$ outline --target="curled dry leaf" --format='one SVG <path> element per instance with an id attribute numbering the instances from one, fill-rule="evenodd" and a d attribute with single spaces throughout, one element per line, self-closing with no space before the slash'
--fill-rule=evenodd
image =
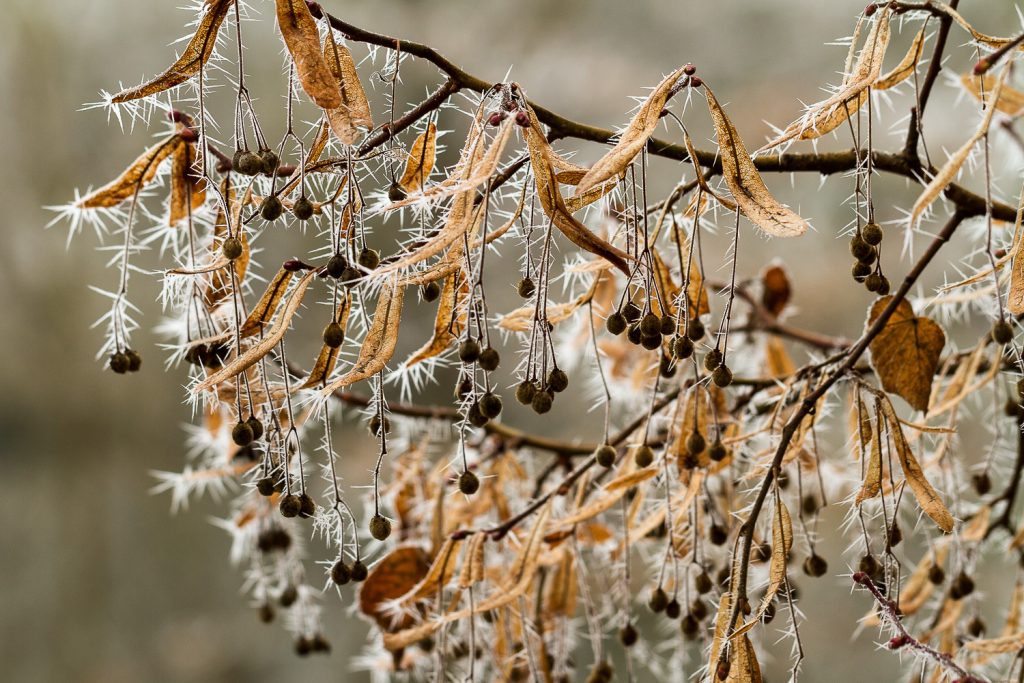
<path id="1" fill-rule="evenodd" d="M 526 131 L 526 137 L 538 195 L 543 209 L 554 225 L 571 241 L 579 247 L 589 252 L 604 258 L 628 276 L 630 269 L 627 262 L 632 259 L 629 255 L 599 237 L 574 218 L 567 208 L 554 173 L 551 156 L 552 152 L 535 114 L 531 107 L 528 111 L 530 124 Z"/>
<path id="2" fill-rule="evenodd" d="M 786 566 L 792 548 L 793 538 L 792 520 L 787 507 L 780 497 L 776 497 L 775 513 L 773 517 L 772 536 L 772 551 L 769 569 L 769 581 L 760 605 L 752 618 L 728 636 L 732 639 L 747 633 L 759 623 L 785 581 L 787 573 Z"/>
<path id="3" fill-rule="evenodd" d="M 400 618 L 396 621 L 387 609 L 388 604 L 404 595 L 421 581 L 430 569 L 430 557 L 423 549 L 416 546 L 399 546 L 386 555 L 370 569 L 366 579 L 360 585 L 357 599 L 360 612 L 376 622 L 384 632 L 407 627 L 411 621 L 411 617 Z"/>
<path id="4" fill-rule="evenodd" d="M 434 167 L 436 154 L 436 140 L 437 132 L 434 122 L 429 122 L 425 131 L 417 137 L 408 155 L 404 171 L 398 182 L 399 186 L 409 194 L 422 190 Z"/>
<path id="5" fill-rule="evenodd" d="M 1022 231 L 1022 222 L 1024 222 L 1024 187 L 1022 187 L 1015 224 L 1012 246 L 1004 258 L 1012 260 L 1009 287 L 1007 298 L 1007 308 L 1012 315 L 1021 315 L 1024 311 L 1024 254 L 1021 247 L 1024 240 L 1024 231 Z"/>
<path id="6" fill-rule="evenodd" d="M 283 39 L 295 65 L 296 73 L 303 89 L 320 108 L 327 110 L 337 109 L 344 104 L 339 87 L 321 52 L 319 33 L 316 22 L 304 0 L 276 0 L 276 12 L 278 23 Z"/>
<path id="7" fill-rule="evenodd" d="M 435 319 L 433 336 L 425 345 L 411 355 L 405 363 L 405 367 L 410 367 L 426 360 L 440 355 L 460 337 L 465 328 L 468 312 L 464 304 L 469 294 L 469 283 L 467 279 L 460 269 L 445 278 L 439 298 L 438 309 Z"/>
<path id="8" fill-rule="evenodd" d="M 323 45 L 323 58 L 340 94 L 341 105 L 333 108 L 325 108 L 325 114 L 332 130 L 341 142 L 347 145 L 355 144 L 360 129 L 371 130 L 373 123 L 368 101 L 363 87 L 357 73 L 351 51 L 345 46 L 336 43 L 333 30 L 329 30 Z"/>
<path id="9" fill-rule="evenodd" d="M 995 111 L 1001 98 L 1001 91 L 1009 69 L 1004 68 L 990 96 L 987 100 L 990 104 L 995 102 L 995 106 L 988 106 L 976 131 L 962 146 L 951 155 L 926 186 L 912 207 L 909 223 L 912 228 L 917 224 L 925 210 L 940 196 L 953 181 L 968 158 L 973 148 L 987 133 Z"/>
<path id="10" fill-rule="evenodd" d="M 589 171 L 578 182 L 576 196 L 580 196 L 589 190 L 617 176 L 624 171 L 644 147 L 656 128 L 661 117 L 661 113 L 673 91 L 675 85 L 685 75 L 682 66 L 663 79 L 641 106 L 630 122 L 614 147 L 595 163 Z"/>
<path id="11" fill-rule="evenodd" d="M 112 97 L 112 103 L 121 103 L 153 95 L 183 83 L 197 74 L 210 57 L 215 47 L 217 34 L 234 0 L 210 0 L 204 3 L 204 11 L 196 31 L 180 57 L 164 72 L 152 80 L 139 86 L 123 90 Z"/>
<path id="12" fill-rule="evenodd" d="M 117 178 L 78 201 L 76 206 L 83 209 L 112 208 L 133 196 L 153 180 L 161 163 L 186 143 L 176 134 L 164 139 L 144 152 Z"/>
<path id="13" fill-rule="evenodd" d="M 337 390 L 370 377 L 383 369 L 394 353 L 397 342 L 404 295 L 404 288 L 392 281 L 384 285 L 379 296 L 373 319 L 365 337 L 356 361 L 351 370 L 322 389 L 320 393 L 325 398 Z"/>
<path id="14" fill-rule="evenodd" d="M 745 634 L 740 640 L 732 645 L 730 652 L 730 671 L 725 683 L 762 683 L 762 677 L 754 646 Z"/>
<path id="15" fill-rule="evenodd" d="M 777 264 L 773 264 L 764 270 L 761 276 L 762 291 L 761 304 L 772 316 L 778 317 L 790 301 L 792 291 L 789 278 L 784 267 Z"/>
<path id="16" fill-rule="evenodd" d="M 916 316 L 910 303 L 902 299 L 884 327 L 870 344 L 871 362 L 885 390 L 901 396 L 915 409 L 923 411 L 928 409 L 933 380 L 945 342 L 945 335 L 940 325 L 931 319 Z M 892 295 L 878 299 L 871 307 L 866 327 L 873 325 L 892 300 Z"/>
<path id="17" fill-rule="evenodd" d="M 176 146 L 172 157 L 170 181 L 168 224 L 172 226 L 185 218 L 204 204 L 206 197 L 205 180 L 196 175 L 193 165 L 196 158 L 193 143 L 186 143 Z M 188 205 L 191 198 L 191 206 Z"/>
<path id="18" fill-rule="evenodd" d="M 217 371 L 209 375 L 193 389 L 197 393 L 211 389 L 221 382 L 231 378 L 255 364 L 268 353 L 284 336 L 291 322 L 301 303 L 306 291 L 316 274 L 316 270 L 309 270 L 297 283 L 284 309 L 265 336 L 257 343 Z"/>
<path id="19" fill-rule="evenodd" d="M 795 139 L 806 140 L 816 139 L 834 130 L 859 110 L 868 97 L 868 88 L 879 79 L 884 58 L 891 34 L 889 19 L 891 10 L 887 5 L 877 16 L 854 65 L 850 68 L 850 59 L 855 43 L 851 44 L 851 51 L 847 59 L 847 74 L 842 85 L 832 96 L 807 108 L 805 114 L 791 124 L 777 137 L 762 147 L 759 151 L 768 150 Z"/>
<path id="20" fill-rule="evenodd" d="M 935 490 L 927 480 L 904 435 L 894 408 L 888 398 L 883 396 L 880 403 L 904 475 L 919 505 L 926 514 L 934 520 L 941 530 L 949 534 L 952 530 L 954 523 L 953 517 Z"/>
<path id="21" fill-rule="evenodd" d="M 307 380 L 297 388 L 302 389 L 313 388 L 324 384 L 335 368 L 342 346 L 332 347 L 324 343 Z M 351 293 L 346 289 L 342 294 L 341 299 L 338 303 L 333 322 L 339 324 L 342 330 L 347 333 L 347 325 L 351 311 Z"/>
<path id="22" fill-rule="evenodd" d="M 239 336 L 244 337 L 250 336 L 258 332 L 269 323 L 284 296 L 291 281 L 294 271 L 282 267 L 268 284 L 259 301 L 239 329 Z"/>
<path id="23" fill-rule="evenodd" d="M 995 89 L 999 83 L 997 77 L 989 73 L 979 76 L 969 72 L 961 77 L 961 84 L 977 101 L 986 105 L 994 101 L 997 110 L 1012 117 L 1017 117 L 1024 114 L 1024 92 L 1003 84 L 1001 92 L 995 101 Z"/>
<path id="24" fill-rule="evenodd" d="M 694 168 L 698 185 L 703 192 L 696 195 L 691 199 L 691 202 L 700 202 L 700 198 L 704 195 L 708 195 L 712 197 L 727 210 L 731 211 L 735 211 L 737 207 L 735 203 L 716 192 L 708 183 L 698 159 L 699 159 L 696 149 L 687 131 L 684 129 L 683 133 L 684 137 L 684 143 L 691 162 Z M 690 216 L 690 210 L 688 209 L 685 215 Z M 694 211 L 697 211 L 699 207 L 695 206 Z M 705 209 L 700 209 L 701 215 Z"/>
<path id="25" fill-rule="evenodd" d="M 927 30 L 923 27 L 916 35 L 908 51 L 898 65 L 891 70 L 877 79 L 871 87 L 876 90 L 883 90 L 890 89 L 901 83 L 913 74 L 920 59 Z"/>
<path id="26" fill-rule="evenodd" d="M 457 540 L 448 537 L 443 543 L 434 558 L 428 570 L 421 580 L 413 587 L 396 599 L 397 606 L 402 606 L 416 601 L 434 597 L 445 586 L 450 582 L 454 575 L 457 564 L 457 558 L 463 542 L 462 538 Z"/>
<path id="27" fill-rule="evenodd" d="M 931 0 L 931 5 L 952 18 L 957 24 L 971 35 L 974 40 L 991 48 L 998 49 L 1006 46 L 1014 39 L 990 36 L 978 31 L 961 15 L 953 8 L 939 0 Z M 1024 46 L 1018 46 L 1016 50 L 1020 51 L 1024 50 Z"/>
<path id="28" fill-rule="evenodd" d="M 865 465 L 864 480 L 861 488 L 856 497 L 855 503 L 859 505 L 866 500 L 872 499 L 881 492 L 882 469 L 883 463 L 881 449 L 882 436 L 880 431 L 883 420 L 880 407 L 876 405 L 876 419 L 871 426 L 870 439 L 871 449 L 869 458 Z"/>
<path id="29" fill-rule="evenodd" d="M 987 654 L 1018 653 L 1024 646 L 1024 632 L 1017 633 L 992 639 L 982 639 L 970 641 L 965 646 L 968 651 Z"/>
<path id="30" fill-rule="evenodd" d="M 769 192 L 736 130 L 710 89 L 705 84 L 706 98 L 713 121 L 721 154 L 724 178 L 735 200 L 743 214 L 768 235 L 780 237 L 789 237 L 801 235 L 807 230 L 807 222 L 775 199 Z"/>

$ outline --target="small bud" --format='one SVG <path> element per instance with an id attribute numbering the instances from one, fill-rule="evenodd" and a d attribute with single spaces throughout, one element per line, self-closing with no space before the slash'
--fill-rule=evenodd
<path id="1" fill-rule="evenodd" d="M 530 126 L 530 118 L 528 114 L 524 111 L 520 111 L 516 113 L 515 120 L 516 124 L 520 126 L 525 128 Z"/>
<path id="2" fill-rule="evenodd" d="M 696 72 L 696 67 L 691 63 L 686 63 L 683 68 L 683 73 L 689 76 L 693 76 Z"/>
<path id="3" fill-rule="evenodd" d="M 505 112 L 500 111 L 491 113 L 488 118 L 488 124 L 493 127 L 497 127 L 504 121 L 507 116 Z"/>

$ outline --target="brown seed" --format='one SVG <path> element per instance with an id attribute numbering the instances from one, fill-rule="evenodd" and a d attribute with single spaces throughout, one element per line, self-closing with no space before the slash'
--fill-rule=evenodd
<path id="1" fill-rule="evenodd" d="M 369 525 L 369 530 L 372 537 L 379 541 L 383 541 L 391 535 L 391 525 L 390 521 L 378 513 L 371 518 Z"/>

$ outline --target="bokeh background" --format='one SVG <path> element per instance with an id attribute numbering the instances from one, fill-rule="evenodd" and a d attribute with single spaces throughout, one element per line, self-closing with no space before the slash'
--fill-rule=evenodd
<path id="1" fill-rule="evenodd" d="M 0 318 L 0 587 L 0 679 L 23 682 L 365 680 L 345 664 L 366 638 L 366 625 L 344 616 L 344 607 L 328 596 L 328 628 L 336 649 L 330 657 L 298 660 L 278 627 L 261 625 L 240 594 L 241 574 L 228 564 L 228 537 L 209 521 L 223 510 L 214 501 L 199 500 L 187 514 L 170 515 L 167 496 L 153 496 L 151 470 L 180 470 L 184 453 L 182 424 L 188 420 L 179 372 L 164 372 L 152 329 L 159 319 L 155 283 L 134 278 L 134 300 L 145 312 L 137 346 L 149 352 L 141 374 L 116 377 L 94 359 L 101 333 L 89 327 L 107 305 L 86 286 L 114 281 L 87 232 L 66 248 L 64 227 L 43 228 L 54 216 L 42 207 L 70 201 L 74 190 L 112 178 L 148 141 L 146 130 L 125 135 L 99 110 L 79 111 L 101 91 L 159 72 L 170 60 L 190 14 L 167 2 L 3 0 L 0 24 L 0 235 L 0 289 L 3 293 Z M 625 123 L 632 100 L 675 66 L 691 60 L 716 91 L 749 143 L 770 135 L 769 121 L 782 126 L 838 76 L 847 49 L 831 42 L 850 34 L 862 2 L 805 0 L 648 0 L 519 0 L 508 2 L 469 0 L 324 0 L 323 6 L 357 25 L 428 43 L 484 79 L 502 80 L 508 69 L 535 100 L 578 120 L 611 127 Z M 748 241 L 739 270 L 749 276 L 777 254 L 791 262 L 799 324 L 835 334 L 857 335 L 870 295 L 849 283 L 846 244 L 835 237 L 849 218 L 849 182 L 811 178 L 770 178 L 780 195 L 813 220 L 817 232 L 797 242 Z M 807 654 L 804 681 L 894 680 L 899 670 L 897 658 L 877 651 L 874 633 L 848 636 L 867 603 L 850 595 L 846 578 L 803 582 L 803 608 L 813 622 L 802 633 Z M 268 19 L 247 29 L 250 87 L 256 92 L 283 92 L 278 42 Z M 932 152 L 959 144 L 973 105 L 940 87 L 926 124 Z M 1014 2 L 965 3 L 964 11 L 989 33 L 1007 34 L 1018 25 Z M 914 195 L 907 183 L 885 181 L 878 188 L 880 219 L 895 221 Z M 878 146 L 894 148 L 910 103 L 905 93 L 884 110 L 886 124 L 876 129 Z M 566 406 L 541 428 L 567 437 L 579 432 Z M 349 456 L 352 471 L 363 474 L 375 452 L 361 436 Z M 656 161 L 651 172 L 655 186 L 668 189 L 684 169 Z M 403 89 L 412 98 L 431 82 L 429 68 L 408 74 Z M 779 650 L 768 670 L 770 681 L 784 680 L 787 651 Z M 706 114 L 690 107 L 700 146 L 708 147 Z M 974 62 L 969 49 L 955 49 L 948 66 L 955 73 Z M 825 539 L 836 572 L 843 539 Z M 889 58 L 902 54 L 913 32 L 899 34 Z M 279 117 L 263 117 L 273 140 L 282 132 Z M 900 277 L 907 267 L 891 254 L 890 276 Z M 831 511 L 822 528 L 836 528 L 844 513 Z M 254 10 L 272 16 L 271 2 L 251 0 Z M 582 145 L 582 160 L 593 161 L 601 149 Z M 951 256 L 971 248 L 961 240 L 948 249 Z M 963 33 L 954 32 L 954 48 L 964 43 Z M 1012 150 L 997 158 L 1013 163 Z"/>

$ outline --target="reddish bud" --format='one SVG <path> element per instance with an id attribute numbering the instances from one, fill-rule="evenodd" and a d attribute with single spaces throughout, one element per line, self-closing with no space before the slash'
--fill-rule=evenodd
<path id="1" fill-rule="evenodd" d="M 901 634 L 893 637 L 888 641 L 887 646 L 890 650 L 897 650 L 905 646 L 910 642 L 910 638 L 906 635 Z"/>
<path id="2" fill-rule="evenodd" d="M 183 141 L 191 143 L 196 142 L 198 138 L 198 134 L 194 129 L 190 128 L 183 128 L 179 134 L 179 136 Z"/>
<path id="3" fill-rule="evenodd" d="M 973 70 L 974 75 L 981 75 L 988 71 L 991 65 L 987 58 L 982 58 L 974 65 Z"/>
<path id="4" fill-rule="evenodd" d="M 696 67 L 691 63 L 686 63 L 683 68 L 683 72 L 687 75 L 691 76 L 696 73 Z"/>
<path id="5" fill-rule="evenodd" d="M 870 578 L 868 574 L 864 572 L 858 571 L 853 574 L 852 578 L 854 582 L 860 584 L 864 584 L 870 581 Z"/>
<path id="6" fill-rule="evenodd" d="M 495 127 L 499 126 L 506 117 L 505 112 L 494 112 L 488 118 L 488 124 Z"/>
<path id="7" fill-rule="evenodd" d="M 690 87 L 697 88 L 701 87 L 704 84 L 701 78 L 697 76 L 690 76 L 689 83 Z"/>
<path id="8" fill-rule="evenodd" d="M 529 127 L 530 123 L 530 118 L 528 114 L 524 111 L 518 111 L 515 117 L 516 124 L 522 127 Z"/>
<path id="9" fill-rule="evenodd" d="M 869 17 L 875 14 L 879 6 L 875 3 L 870 3 L 865 7 L 864 11 L 864 15 Z"/>

